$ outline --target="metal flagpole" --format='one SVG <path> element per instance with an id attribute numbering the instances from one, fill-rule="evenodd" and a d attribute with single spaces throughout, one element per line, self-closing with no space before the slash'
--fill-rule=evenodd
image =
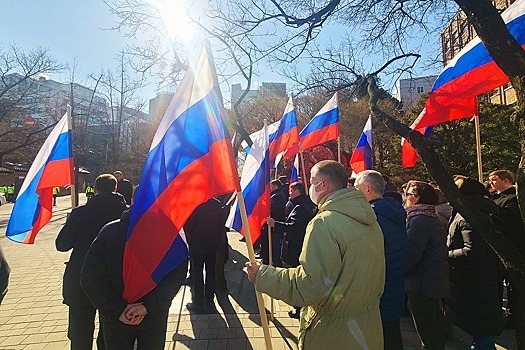
<path id="1" fill-rule="evenodd" d="M 476 141 L 477 157 L 478 167 L 478 180 L 482 183 L 483 183 L 483 179 L 482 160 L 481 149 L 480 130 L 480 126 L 479 115 L 475 115 L 477 116 L 474 116 L 475 125 Z"/>

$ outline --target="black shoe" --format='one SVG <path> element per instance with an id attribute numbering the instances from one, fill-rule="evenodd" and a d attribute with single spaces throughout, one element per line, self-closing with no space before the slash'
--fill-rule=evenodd
<path id="1" fill-rule="evenodd" d="M 216 313 L 218 313 L 218 311 L 214 303 L 213 302 L 211 303 L 206 303 L 204 309 L 205 313 L 211 314 Z"/>
<path id="2" fill-rule="evenodd" d="M 203 313 L 205 312 L 203 305 L 198 304 L 190 302 L 186 304 L 186 308 L 192 313 L 198 313 L 196 314 Z"/>
<path id="3" fill-rule="evenodd" d="M 295 311 L 289 311 L 288 313 L 289 317 L 295 319 L 299 319 L 300 317 L 299 313 Z"/>

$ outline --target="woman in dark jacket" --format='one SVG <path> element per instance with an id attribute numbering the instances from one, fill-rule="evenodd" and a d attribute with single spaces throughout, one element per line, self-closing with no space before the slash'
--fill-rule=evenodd
<path id="1" fill-rule="evenodd" d="M 435 208 L 438 198 L 434 189 L 427 183 L 416 181 L 410 181 L 406 188 L 407 231 L 409 243 L 409 249 L 408 266 L 405 284 L 415 326 L 424 348 L 429 350 L 438 349 L 444 349 L 444 339 L 442 335 L 440 318 L 442 314 L 441 299 L 448 295 L 449 289 L 447 254 L 447 247 L 446 243 L 447 235 L 445 230 L 437 216 Z"/>
<path id="2" fill-rule="evenodd" d="M 451 294 L 446 300 L 446 316 L 454 324 L 473 337 L 472 349 L 495 349 L 495 341 L 494 336 L 501 334 L 503 327 L 503 316 L 498 295 L 497 258 L 491 247 L 474 231 L 469 223 L 458 213 L 454 211 L 449 230 L 448 240 L 451 290 Z M 456 184 L 469 201 L 474 205 L 488 218 L 493 214 L 497 213 L 497 206 L 486 197 L 486 191 L 483 184 L 475 180 L 461 176 L 456 176 Z"/>

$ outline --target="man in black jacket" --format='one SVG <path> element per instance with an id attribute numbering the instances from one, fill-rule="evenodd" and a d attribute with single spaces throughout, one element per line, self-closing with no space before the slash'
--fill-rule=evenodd
<path id="1" fill-rule="evenodd" d="M 114 175 L 117 180 L 117 192 L 123 195 L 128 205 L 131 205 L 131 199 L 133 192 L 133 186 L 129 180 L 124 178 L 124 177 L 121 171 L 116 171 L 115 170 Z"/>
<path id="2" fill-rule="evenodd" d="M 498 215 L 493 217 L 494 223 L 520 251 L 523 256 L 525 256 L 525 230 L 516 195 L 516 189 L 514 186 L 514 176 L 510 171 L 504 170 L 497 170 L 489 174 L 489 183 L 493 192 L 492 200 L 498 207 Z M 513 328 L 514 318 L 513 314 L 518 296 L 508 274 L 500 263 L 498 270 L 500 295 L 503 296 L 503 280 L 507 281 L 507 295 L 508 299 L 507 310 L 508 317 L 506 327 Z"/>
<path id="3" fill-rule="evenodd" d="M 289 187 L 290 201 L 292 205 L 291 211 L 284 221 L 280 221 L 273 217 L 266 218 L 268 225 L 277 231 L 284 232 L 280 252 L 282 262 L 291 267 L 295 267 L 299 266 L 299 258 L 302 248 L 307 226 L 311 219 L 314 217 L 315 205 L 306 194 L 304 184 L 297 182 L 293 182 Z M 289 312 L 290 317 L 295 318 L 299 318 L 299 312 L 300 308 L 296 308 L 295 312 Z"/>
<path id="4" fill-rule="evenodd" d="M 191 275 L 193 279 L 192 302 L 187 304 L 188 311 L 199 313 L 208 312 L 212 313 L 216 311 L 214 304 L 214 299 L 216 287 L 216 260 L 220 239 L 224 234 L 224 226 L 223 211 L 221 203 L 214 197 L 197 207 L 188 219 L 184 227 L 184 229 L 189 247 L 189 251 L 191 264 Z M 204 282 L 203 270 L 206 269 L 206 279 Z"/>
<path id="5" fill-rule="evenodd" d="M 180 264 L 160 280 L 153 290 L 132 304 L 123 299 L 124 284 L 123 277 L 123 258 L 129 221 L 130 210 L 126 210 L 122 215 L 121 219 L 110 223 L 103 228 L 89 249 L 85 259 L 81 274 L 81 280 L 82 288 L 93 304 L 99 310 L 101 325 L 104 335 L 105 346 L 109 350 L 133 350 L 137 340 L 137 350 L 164 350 L 169 308 L 174 297 L 184 282 L 187 270 L 187 260 Z"/>
<path id="6" fill-rule="evenodd" d="M 95 196 L 86 204 L 74 209 L 56 238 L 55 244 L 58 251 L 66 252 L 72 249 L 70 258 L 66 265 L 63 282 L 63 303 L 69 306 L 69 313 L 68 336 L 71 342 L 71 349 L 91 349 L 93 340 L 95 309 L 80 287 L 80 273 L 85 256 L 91 244 L 102 227 L 109 222 L 118 219 L 126 207 L 125 200 L 120 194 L 115 193 L 117 182 L 114 176 L 110 174 L 102 174 L 95 181 Z M 100 330 L 96 345 L 100 349 L 104 349 L 103 341 Z"/>

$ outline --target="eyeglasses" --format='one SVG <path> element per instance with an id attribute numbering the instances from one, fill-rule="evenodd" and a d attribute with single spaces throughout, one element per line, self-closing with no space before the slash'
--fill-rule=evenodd
<path id="1" fill-rule="evenodd" d="M 408 192 L 404 195 L 407 196 L 416 196 L 416 194 L 412 193 L 408 193 Z"/>

